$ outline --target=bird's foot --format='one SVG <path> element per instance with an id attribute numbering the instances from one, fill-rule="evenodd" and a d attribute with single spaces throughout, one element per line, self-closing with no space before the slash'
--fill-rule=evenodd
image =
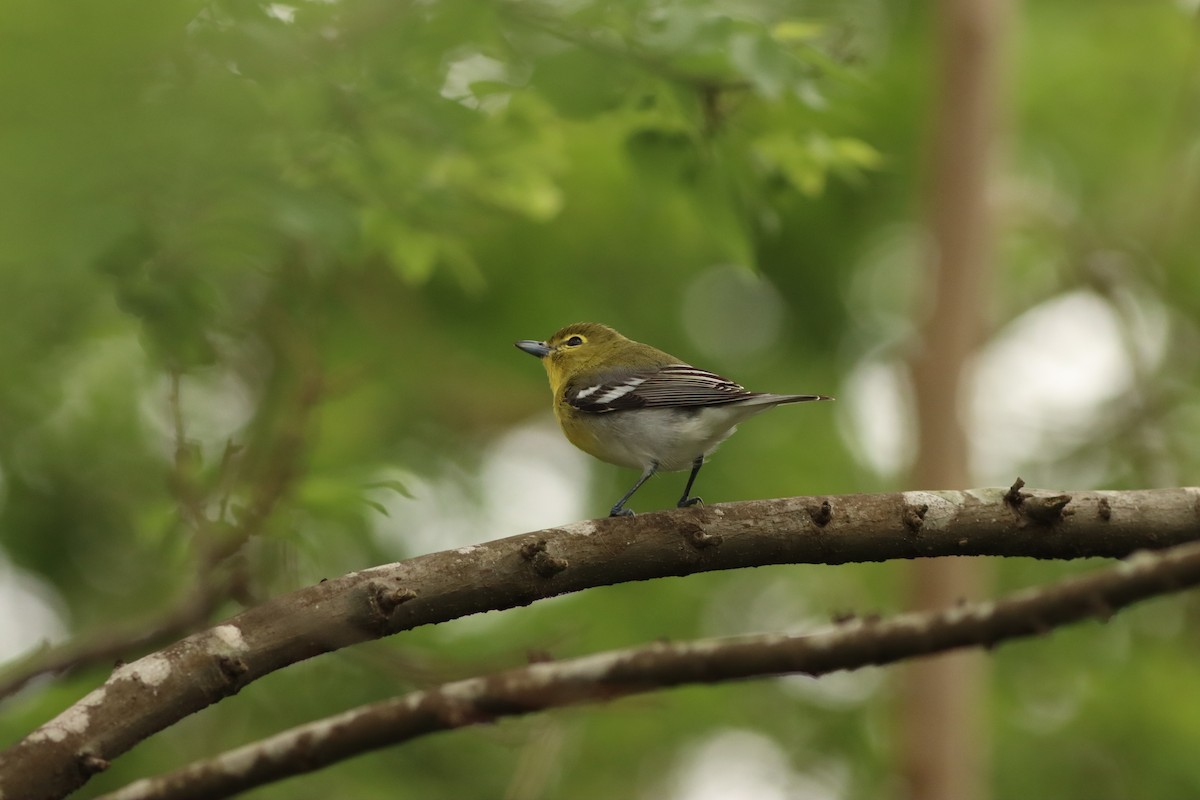
<path id="1" fill-rule="evenodd" d="M 702 498 L 698 497 L 683 497 L 677 504 L 677 508 L 683 508 L 703 504 Z"/>
<path id="2" fill-rule="evenodd" d="M 624 508 L 620 506 L 614 506 L 610 512 L 610 517 L 631 517 L 636 515 L 631 509 Z"/>

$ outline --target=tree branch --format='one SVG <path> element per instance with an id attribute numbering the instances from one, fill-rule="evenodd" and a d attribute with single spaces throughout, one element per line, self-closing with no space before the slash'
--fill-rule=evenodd
<path id="1" fill-rule="evenodd" d="M 365 706 L 295 728 L 155 778 L 141 780 L 98 800 L 207 800 L 226 797 L 269 782 L 315 770 L 362 753 L 429 734 L 578 703 L 602 701 L 683 685 L 794 673 L 816 676 L 839 670 L 892 663 L 907 658 L 971 646 L 992 647 L 1006 641 L 1041 634 L 1059 626 L 1095 617 L 1106 619 L 1123 606 L 1200 583 L 1200 542 L 1192 542 L 1154 554 L 1143 552 L 1118 566 L 1042 588 L 1020 591 L 996 602 L 976 603 L 933 612 L 909 612 L 881 621 L 855 618 L 801 637 L 771 634 L 648 645 L 552 663 L 539 663 L 487 676 L 458 681 Z"/>
<path id="2" fill-rule="evenodd" d="M 352 573 L 284 595 L 114 671 L 104 685 L 0 755 L 0 789 L 6 797 L 55 798 L 64 796 L 141 740 L 279 668 L 342 647 L 416 627 L 602 585 L 717 570 L 782 563 L 837 563 L 954 555 L 1029 556 L 1039 558 L 1123 557 L 1138 549 L 1166 547 L 1200 538 L 1200 488 L 1068 493 L 1027 492 L 1016 487 L 958 492 L 917 492 L 775 499 L 690 508 L 624 518 L 585 521 Z"/>

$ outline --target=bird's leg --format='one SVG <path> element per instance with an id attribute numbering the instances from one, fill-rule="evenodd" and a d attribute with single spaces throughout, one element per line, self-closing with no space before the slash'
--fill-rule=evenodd
<path id="1" fill-rule="evenodd" d="M 654 463 L 645 469 L 637 481 L 620 499 L 612 508 L 610 512 L 610 517 L 627 516 L 632 516 L 635 514 L 632 510 L 624 508 L 624 505 L 641 486 L 656 472 L 658 467 L 657 463 Z"/>
<path id="2" fill-rule="evenodd" d="M 702 503 L 701 497 L 689 497 L 694 482 L 704 462 L 704 457 L 702 454 L 693 461 L 692 469 L 683 493 L 677 504 L 678 508 L 688 507 L 693 505 Z"/>

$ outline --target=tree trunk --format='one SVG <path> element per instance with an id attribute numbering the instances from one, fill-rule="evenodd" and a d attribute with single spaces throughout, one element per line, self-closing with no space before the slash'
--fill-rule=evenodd
<path id="1" fill-rule="evenodd" d="M 939 85 L 933 113 L 929 211 L 931 251 L 924 337 L 914 365 L 919 450 L 912 477 L 914 486 L 970 486 L 969 445 L 962 415 L 965 367 L 981 338 L 986 311 L 985 291 L 990 264 L 990 217 L 986 192 L 1000 97 L 998 77 L 1004 30 L 1004 3 L 987 0 L 942 0 L 939 5 L 937 41 Z M 917 800 L 983 800 L 987 795 L 986 727 L 983 720 L 986 660 L 980 652 L 964 652 L 918 662 L 909 669 L 904 680 L 900 729 L 906 795 Z M 912 565 L 911 605 L 917 609 L 941 608 L 981 596 L 989 582 L 987 563 L 979 560 L 921 560 Z"/>

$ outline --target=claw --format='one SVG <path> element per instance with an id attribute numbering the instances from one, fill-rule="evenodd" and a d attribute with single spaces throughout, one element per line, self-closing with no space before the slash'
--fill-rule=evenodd
<path id="1" fill-rule="evenodd" d="M 617 506 L 610 510 L 610 517 L 630 517 L 636 514 L 630 509 L 624 508 Z"/>
<path id="2" fill-rule="evenodd" d="M 677 505 L 678 508 L 684 508 L 699 504 L 703 504 L 702 498 L 698 497 L 692 497 L 688 498 L 684 498 L 679 501 Z"/>

